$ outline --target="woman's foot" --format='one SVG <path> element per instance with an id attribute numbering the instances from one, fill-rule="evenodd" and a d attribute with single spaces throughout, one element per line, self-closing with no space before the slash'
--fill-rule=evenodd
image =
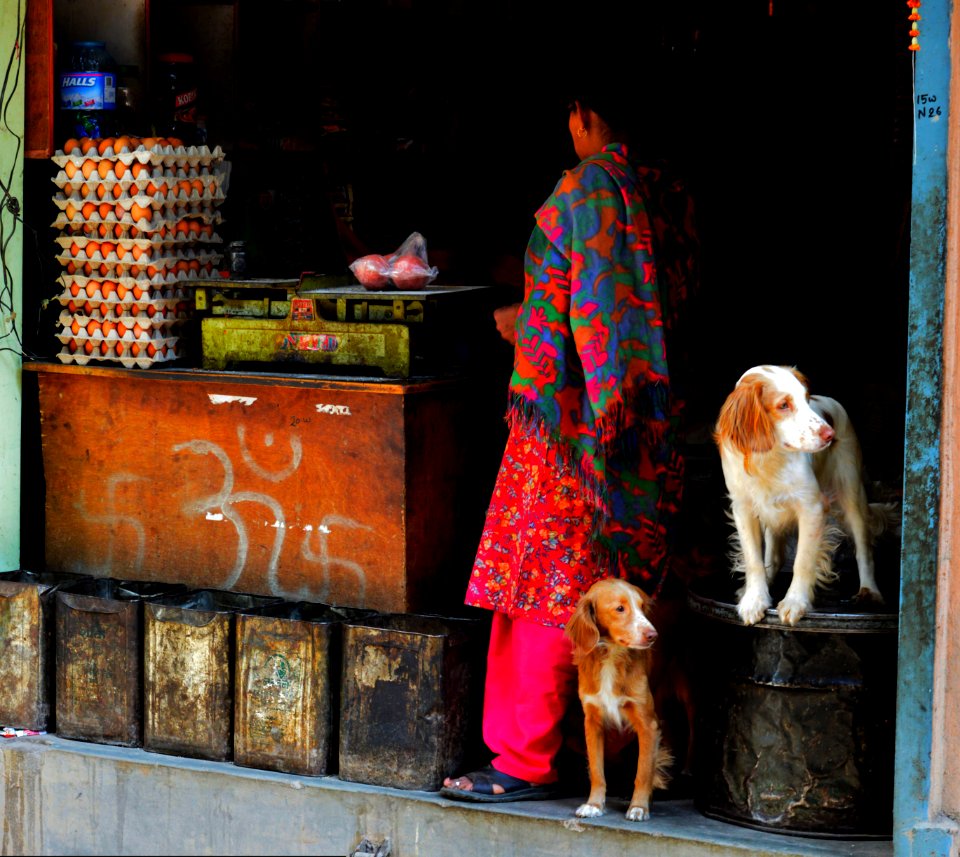
<path id="1" fill-rule="evenodd" d="M 553 798 L 556 793 L 555 787 L 551 785 L 539 785 L 505 774 L 488 765 L 482 769 L 457 777 L 445 779 L 441 794 L 452 799 L 477 802 L 501 802 L 521 800 L 540 800 Z"/>

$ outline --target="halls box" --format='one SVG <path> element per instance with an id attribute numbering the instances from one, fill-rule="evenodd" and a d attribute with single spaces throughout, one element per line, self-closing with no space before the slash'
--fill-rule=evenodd
<path id="1" fill-rule="evenodd" d="M 49 570 L 172 583 L 391 612 L 460 609 L 502 445 L 491 451 L 491 422 L 502 424 L 502 396 L 489 403 L 475 386 L 455 378 L 403 382 L 314 376 L 31 364 L 24 387 L 35 372 L 38 388 L 45 499 L 45 557 Z"/>

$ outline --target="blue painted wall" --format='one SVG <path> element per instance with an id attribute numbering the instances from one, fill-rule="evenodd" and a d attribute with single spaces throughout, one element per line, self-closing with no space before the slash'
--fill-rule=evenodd
<path id="1" fill-rule="evenodd" d="M 896 857 L 950 854 L 950 836 L 930 825 L 930 758 L 932 743 L 935 624 L 940 498 L 940 430 L 942 410 L 943 321 L 946 263 L 947 150 L 948 135 L 950 59 L 949 32 L 951 5 L 947 0 L 925 0 L 920 9 L 920 50 L 915 52 L 914 119 L 915 143 L 911 232 L 910 296 L 908 326 L 907 409 L 905 430 L 903 532 L 901 563 L 900 624 L 895 778 L 894 847 Z"/>

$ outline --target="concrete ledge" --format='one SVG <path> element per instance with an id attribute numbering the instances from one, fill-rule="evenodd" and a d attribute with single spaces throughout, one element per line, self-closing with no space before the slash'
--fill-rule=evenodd
<path id="1" fill-rule="evenodd" d="M 576 798 L 482 806 L 447 800 L 434 793 L 397 790 L 341 781 L 336 777 L 301 777 L 200 760 L 67 740 L 52 735 L 0 741 L 0 800 L 4 809 L 2 855 L 351 855 L 363 838 L 390 840 L 391 857 L 554 857 L 573 853 L 604 857 L 646 853 L 664 857 L 703 857 L 721 854 L 787 857 L 892 857 L 891 841 L 817 839 L 757 831 L 702 817 L 688 801 L 656 801 L 651 822 L 636 824 L 623 820 L 624 801 L 612 801 L 604 818 L 586 821 L 575 819 Z"/>

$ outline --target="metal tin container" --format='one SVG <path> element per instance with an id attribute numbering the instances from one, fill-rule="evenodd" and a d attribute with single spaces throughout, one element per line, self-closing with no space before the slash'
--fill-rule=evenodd
<path id="1" fill-rule="evenodd" d="M 783 625 L 772 608 L 760 624 L 745 627 L 738 617 L 734 594 L 703 585 L 687 599 L 696 619 L 699 660 L 695 770 L 695 805 L 704 815 L 758 829 L 823 838 L 884 839 L 892 836 L 892 823 L 897 645 L 897 614 L 851 612 L 851 603 L 831 602 L 829 592 L 818 591 L 817 610 L 806 615 L 797 626 Z M 789 575 L 783 574 L 772 589 L 774 603 L 783 595 Z"/>
<path id="2" fill-rule="evenodd" d="M 57 592 L 56 718 L 58 734 L 63 737 L 120 746 L 140 746 L 142 742 L 142 654 L 143 600 L 185 590 L 183 586 L 146 582 L 128 582 L 105 578 L 90 578 L 64 587 Z"/>
<path id="3" fill-rule="evenodd" d="M 196 590 L 185 595 L 162 599 L 146 605 L 144 639 L 144 750 L 219 761 L 230 761 L 233 751 L 233 694 L 235 622 L 237 613 L 253 610 L 282 600 L 216 590 Z"/>
<path id="4" fill-rule="evenodd" d="M 247 276 L 247 256 L 246 243 L 241 240 L 230 241 L 227 247 L 226 256 L 227 268 L 232 278 L 242 279 Z"/>
<path id="5" fill-rule="evenodd" d="M 306 775 L 325 775 L 336 771 L 336 729 L 339 711 L 340 663 L 343 622 L 372 616 L 372 611 L 337 607 L 307 602 L 285 602 L 236 616 L 236 683 L 234 737 L 234 762 L 239 765 Z"/>
<path id="6" fill-rule="evenodd" d="M 58 575 L 25 571 L 0 573 L 0 713 L 0 725 L 42 731 L 52 731 L 55 725 L 56 597 L 58 587 L 81 578 L 76 575 Z"/>
<path id="7" fill-rule="evenodd" d="M 479 623 L 474 620 L 412 614 L 389 615 L 345 625 L 341 687 L 341 712 L 339 736 L 339 777 L 345 780 L 395 788 L 434 791 L 440 789 L 443 779 L 455 772 L 463 760 L 465 749 L 480 743 L 475 714 L 480 711 L 478 654 L 484 653 L 478 642 Z"/>

